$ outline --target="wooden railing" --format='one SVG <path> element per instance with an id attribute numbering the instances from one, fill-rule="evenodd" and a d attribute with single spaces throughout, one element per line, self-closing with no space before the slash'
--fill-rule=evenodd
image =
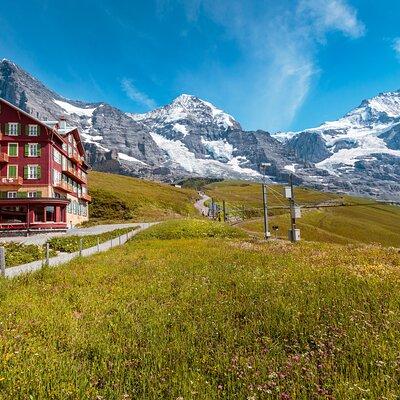
<path id="1" fill-rule="evenodd" d="M 12 178 L 4 177 L 0 177 L 0 186 L 19 186 L 23 184 L 23 179 L 22 177 Z"/>
<path id="2" fill-rule="evenodd" d="M 7 163 L 9 162 L 9 158 L 8 154 L 5 153 L 1 153 L 0 151 L 0 163 Z"/>

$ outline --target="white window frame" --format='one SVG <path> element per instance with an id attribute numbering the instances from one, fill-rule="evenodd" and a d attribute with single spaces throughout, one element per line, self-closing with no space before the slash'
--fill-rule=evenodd
<path id="1" fill-rule="evenodd" d="M 38 179 L 38 169 L 39 165 L 37 164 L 29 164 L 31 165 L 27 165 L 28 170 L 27 179 Z M 32 175 L 32 171 L 35 171 L 34 175 L 33 173 Z"/>
<path id="2" fill-rule="evenodd" d="M 62 163 L 62 155 L 60 151 L 54 147 L 53 148 L 53 161 L 58 164 L 61 165 Z"/>
<path id="3" fill-rule="evenodd" d="M 8 142 L 7 153 L 9 157 L 18 157 L 19 153 L 19 144 L 15 142 L 10 142 L 9 144 Z M 10 155 L 10 145 L 16 145 L 17 150 L 16 155 Z"/>
<path id="4" fill-rule="evenodd" d="M 28 191 L 28 193 L 27 197 L 30 198 L 36 198 L 37 196 L 37 191 Z"/>
<path id="5" fill-rule="evenodd" d="M 39 149 L 39 144 L 37 143 L 28 143 L 28 157 L 38 157 Z M 35 149 L 34 153 L 33 151 L 32 153 L 32 149 Z"/>
<path id="6" fill-rule="evenodd" d="M 17 179 L 18 177 L 18 165 L 14 164 L 11 164 L 7 165 L 7 178 L 10 179 Z M 10 167 L 14 167 L 15 165 L 16 169 L 16 176 L 14 177 L 10 177 L 9 173 L 9 169 Z"/>
<path id="7" fill-rule="evenodd" d="M 28 127 L 28 136 L 38 136 L 38 125 L 36 124 L 29 124 Z"/>
<path id="8" fill-rule="evenodd" d="M 17 191 L 8 191 L 7 194 L 7 198 L 17 198 Z"/>
<path id="9" fill-rule="evenodd" d="M 53 184 L 56 184 L 61 182 L 62 180 L 62 176 L 61 172 L 53 168 Z"/>
<path id="10" fill-rule="evenodd" d="M 12 123 L 8 123 L 8 136 L 18 136 L 19 124 L 20 123 L 14 122 L 10 122 Z"/>

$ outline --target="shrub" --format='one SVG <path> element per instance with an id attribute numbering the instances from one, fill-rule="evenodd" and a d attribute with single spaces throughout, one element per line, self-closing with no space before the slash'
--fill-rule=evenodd
<path id="1" fill-rule="evenodd" d="M 45 257 L 45 250 L 44 246 L 29 245 L 25 245 L 18 243 L 12 242 L 4 243 L 0 244 L 5 248 L 5 257 L 6 267 L 10 267 L 27 263 L 46 258 Z M 54 250 L 50 252 L 50 256 L 56 255 L 56 252 Z"/>

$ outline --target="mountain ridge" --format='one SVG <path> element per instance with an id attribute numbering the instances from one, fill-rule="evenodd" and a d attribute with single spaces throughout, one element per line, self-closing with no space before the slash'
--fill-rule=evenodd
<path id="1" fill-rule="evenodd" d="M 265 131 L 245 131 L 236 119 L 207 101 L 188 94 L 181 94 L 169 104 L 143 114 L 127 113 L 105 102 L 86 102 L 68 99 L 49 89 L 42 83 L 11 61 L 3 59 L 0 63 L 0 96 L 41 119 L 57 119 L 63 114 L 70 124 L 77 126 L 81 131 L 89 162 L 98 170 L 171 182 L 190 177 L 205 177 L 256 180 L 262 180 L 258 165 L 264 162 L 271 164 L 267 172 L 269 180 L 276 182 L 287 182 L 289 174 L 294 174 L 294 182 L 315 188 L 388 199 L 400 200 L 400 91 L 382 93 L 370 99 L 363 100 L 360 105 L 338 120 L 325 122 L 318 127 L 297 132 L 272 135 Z"/>

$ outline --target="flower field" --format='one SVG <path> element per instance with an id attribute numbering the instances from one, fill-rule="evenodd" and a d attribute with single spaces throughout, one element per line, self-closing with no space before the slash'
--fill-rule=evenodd
<path id="1" fill-rule="evenodd" d="M 397 249 L 375 246 L 345 245 L 304 242 L 294 245 L 281 241 L 265 243 L 244 237 L 208 236 L 210 227 L 203 227 L 204 238 L 167 238 L 164 225 L 159 225 L 123 246 L 87 259 L 77 259 L 64 267 L 48 269 L 10 281 L 0 280 L 0 399 L 227 399 L 398 399 L 400 371 L 400 257 Z"/>

